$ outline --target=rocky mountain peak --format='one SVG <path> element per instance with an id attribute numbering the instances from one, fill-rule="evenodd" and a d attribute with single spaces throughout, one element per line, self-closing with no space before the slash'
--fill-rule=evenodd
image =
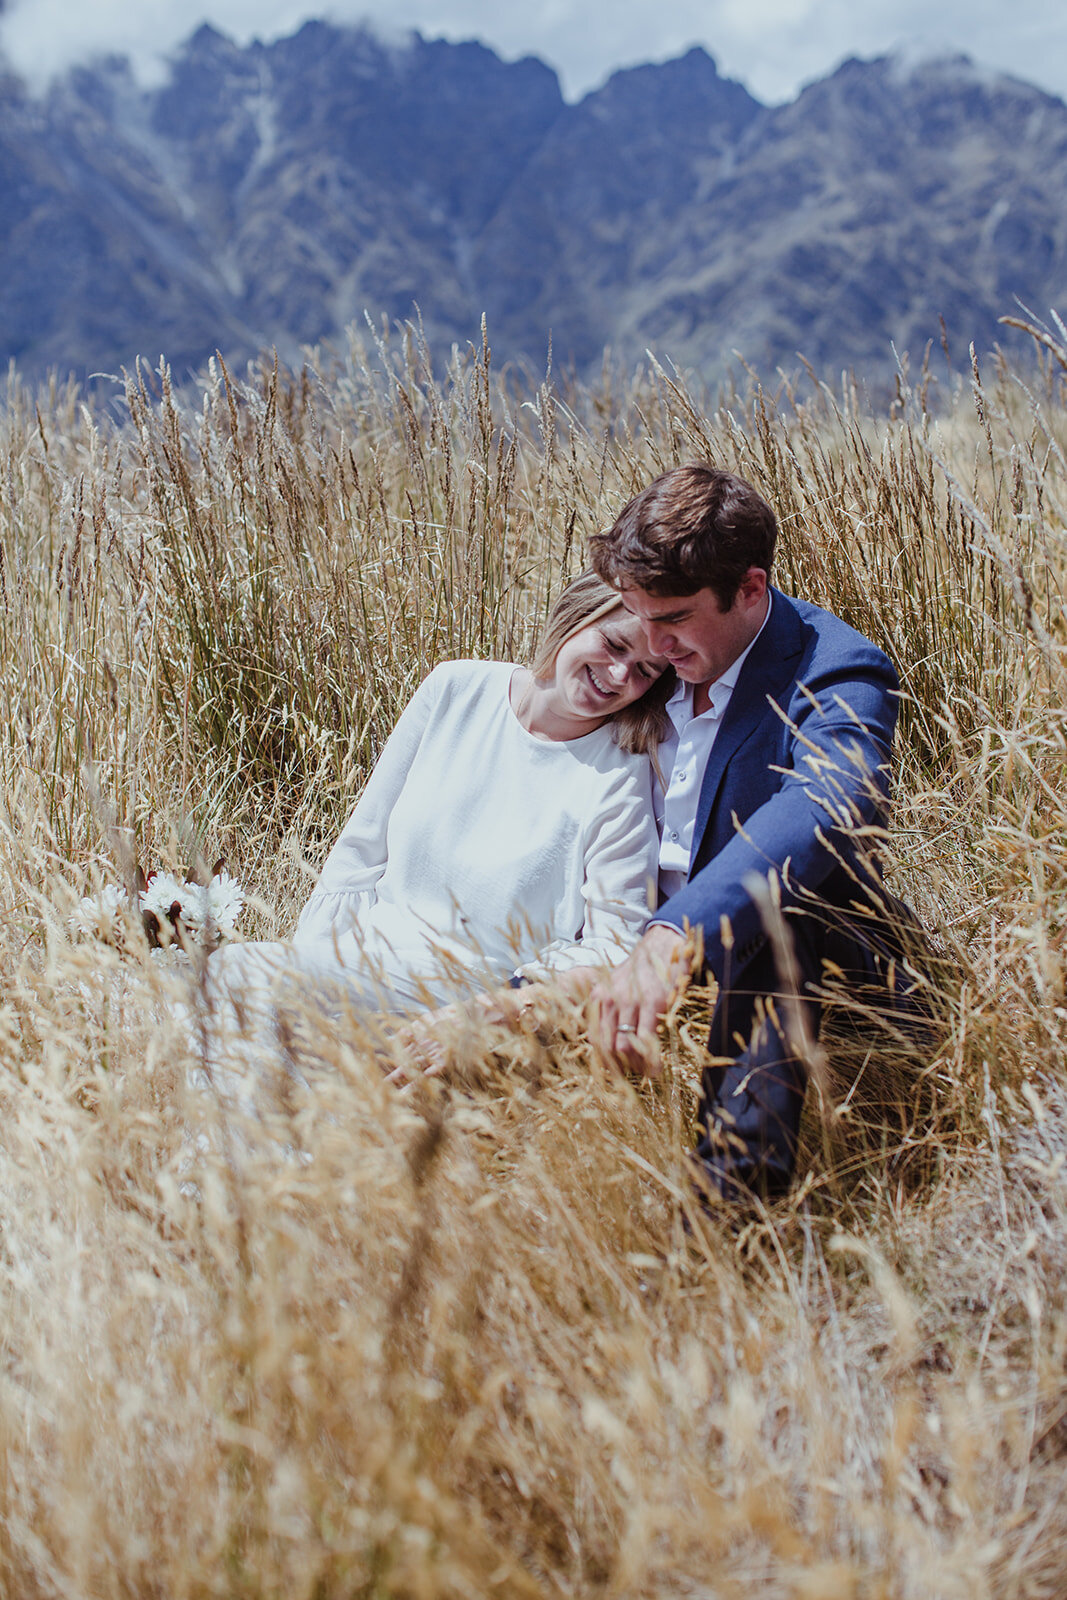
<path id="1" fill-rule="evenodd" d="M 540 364 L 551 333 L 557 358 L 585 368 L 609 345 L 629 360 L 649 347 L 714 379 L 737 350 L 771 368 L 800 351 L 818 366 L 891 368 L 891 345 L 920 350 L 945 318 L 958 343 L 990 341 L 1015 295 L 1039 310 L 1067 303 L 1067 107 L 1055 97 L 957 58 L 850 60 L 784 106 L 764 107 L 698 47 L 672 61 L 622 70 L 576 105 L 565 104 L 554 72 L 533 57 L 505 63 L 487 48 L 317 21 L 286 38 L 242 47 L 206 23 L 175 54 L 165 83 L 141 88 L 121 60 L 77 70 L 36 100 L 14 79 L 0 81 L 0 347 L 28 369 L 108 370 L 164 349 L 180 372 L 220 347 L 236 359 L 274 343 L 287 360 L 364 313 L 406 319 L 417 304 L 431 337 L 446 344 L 475 337 L 484 311 L 499 355 Z"/>

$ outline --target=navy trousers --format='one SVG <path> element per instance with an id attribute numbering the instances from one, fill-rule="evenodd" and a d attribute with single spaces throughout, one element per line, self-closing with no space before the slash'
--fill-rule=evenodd
<path id="1" fill-rule="evenodd" d="M 828 985 L 841 1000 L 841 1016 L 876 1033 L 884 1025 L 919 1048 L 933 1039 L 929 986 L 917 972 L 924 941 L 916 919 L 908 907 L 884 893 L 871 913 L 843 912 L 836 908 L 792 905 L 782 914 L 781 936 L 766 940 L 736 973 L 726 969 L 712 1020 L 708 1044 L 713 1060 L 703 1072 L 699 1116 L 702 1133 L 693 1155 L 700 1164 L 699 1185 L 727 1199 L 750 1203 L 753 1192 L 768 1200 L 785 1193 L 792 1179 L 807 1079 L 806 1042 L 818 1039 Z"/>

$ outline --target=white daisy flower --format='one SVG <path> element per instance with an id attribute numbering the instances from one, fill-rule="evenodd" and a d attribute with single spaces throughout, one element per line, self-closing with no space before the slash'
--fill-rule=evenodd
<path id="1" fill-rule="evenodd" d="M 114 935 L 127 903 L 127 895 L 125 889 L 108 884 L 96 894 L 82 898 L 73 909 L 69 918 L 69 925 L 73 931 L 84 936 L 108 939 Z"/>
<path id="2" fill-rule="evenodd" d="M 177 942 L 173 942 L 168 945 L 150 949 L 148 955 L 154 964 L 164 969 L 172 969 L 176 971 L 184 971 L 188 969 L 190 959 L 188 954 Z"/>
<path id="3" fill-rule="evenodd" d="M 155 873 L 139 896 L 140 908 L 143 913 L 152 913 L 162 921 L 168 918 L 173 904 L 178 903 L 182 920 L 186 920 L 186 905 L 192 901 L 193 895 L 189 892 L 199 893 L 195 886 L 189 884 L 172 873 L 160 871 Z"/>
<path id="4" fill-rule="evenodd" d="M 245 905 L 245 893 L 242 886 L 227 871 L 221 871 L 211 879 L 206 892 L 210 913 L 219 931 L 228 937 L 233 933 L 236 921 Z"/>
<path id="5" fill-rule="evenodd" d="M 164 937 L 174 907 L 183 940 L 211 947 L 220 939 L 232 936 L 236 921 L 245 903 L 244 889 L 229 873 L 222 871 L 214 875 L 207 886 L 189 882 L 169 872 L 156 872 L 138 898 L 142 913 L 155 915 Z"/>
<path id="6" fill-rule="evenodd" d="M 188 884 L 186 889 L 193 892 L 187 904 L 183 901 L 182 920 L 201 944 L 214 936 L 230 937 L 233 933 L 236 921 L 245 903 L 244 889 L 229 873 L 222 871 L 214 876 L 205 888 Z"/>

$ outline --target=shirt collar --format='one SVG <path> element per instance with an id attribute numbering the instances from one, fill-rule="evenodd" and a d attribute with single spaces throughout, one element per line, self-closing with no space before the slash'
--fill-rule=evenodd
<path id="1" fill-rule="evenodd" d="M 768 604 L 767 611 L 759 629 L 748 645 L 721 675 L 708 688 L 710 704 L 708 711 L 701 715 L 717 721 L 722 715 L 737 684 L 743 665 L 769 621 L 773 604 L 772 594 L 768 589 Z M 677 730 L 693 717 L 693 704 L 695 685 L 679 680 L 667 703 L 667 710 Z"/>

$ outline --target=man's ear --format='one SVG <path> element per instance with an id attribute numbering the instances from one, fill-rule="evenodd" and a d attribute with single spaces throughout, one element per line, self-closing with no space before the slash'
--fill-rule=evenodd
<path id="1" fill-rule="evenodd" d="M 742 579 L 738 591 L 746 607 L 751 607 L 761 601 L 768 591 L 768 575 L 766 570 L 753 566 L 748 569 Z"/>

